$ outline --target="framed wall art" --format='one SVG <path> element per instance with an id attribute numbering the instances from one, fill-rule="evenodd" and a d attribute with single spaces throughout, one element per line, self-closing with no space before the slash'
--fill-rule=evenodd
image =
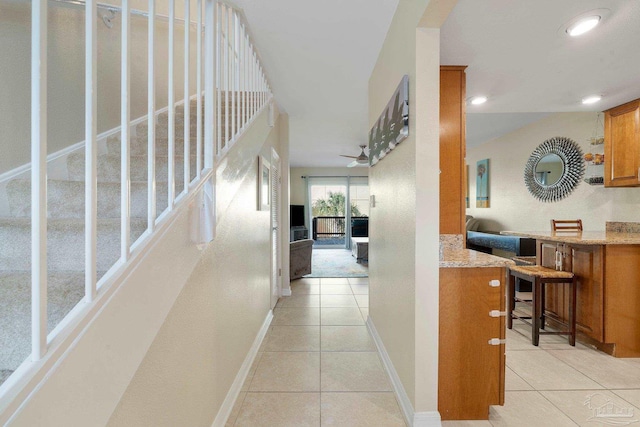
<path id="1" fill-rule="evenodd" d="M 374 166 L 397 146 L 403 140 L 409 135 L 409 104 L 408 75 L 404 75 L 402 79 L 383 112 L 370 131 L 369 136 L 369 158 L 370 166 Z"/>
<path id="2" fill-rule="evenodd" d="M 258 156 L 258 210 L 270 210 L 270 163 L 262 156 Z"/>
<path id="3" fill-rule="evenodd" d="M 489 189 L 489 159 L 485 159 L 477 162 L 476 175 L 476 208 L 490 208 Z"/>

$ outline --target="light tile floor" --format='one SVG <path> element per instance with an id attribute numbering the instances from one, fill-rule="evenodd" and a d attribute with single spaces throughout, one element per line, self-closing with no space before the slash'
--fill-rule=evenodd
<path id="1" fill-rule="evenodd" d="M 399 407 L 365 324 L 368 313 L 368 279 L 316 279 L 298 279 L 292 283 L 292 296 L 280 300 L 274 311 L 274 318 L 226 426 L 376 426 L 405 426 Z M 444 421 L 443 427 L 546 427 L 581 426 L 640 425 L 640 359 L 617 359 L 578 343 L 572 348 L 562 336 L 542 336 L 538 348 L 531 345 L 529 327 L 515 322 L 513 330 L 507 330 L 505 405 L 491 407 L 489 421 Z M 597 409 L 607 406 L 618 409 L 618 417 L 608 417 Z"/>
<path id="2" fill-rule="evenodd" d="M 405 427 L 405 423 L 391 385 L 365 323 L 368 313 L 368 279 L 316 278 L 295 280 L 291 285 L 293 296 L 280 299 L 274 311 L 274 318 L 226 426 L 345 426 Z"/>

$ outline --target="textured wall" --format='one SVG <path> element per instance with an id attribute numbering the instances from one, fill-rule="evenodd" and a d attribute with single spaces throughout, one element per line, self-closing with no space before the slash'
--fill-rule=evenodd
<path id="1" fill-rule="evenodd" d="M 503 230 L 549 230 L 551 218 L 562 219 L 582 218 L 585 229 L 603 231 L 606 221 L 639 221 L 638 209 L 640 205 L 640 188 L 604 188 L 604 186 L 591 186 L 583 182 L 567 197 L 559 202 L 549 203 L 540 202 L 529 193 L 524 183 L 523 176 L 525 165 L 532 151 L 541 143 L 547 139 L 556 136 L 570 137 L 580 145 L 584 153 L 594 151 L 586 139 L 594 134 L 596 113 L 584 112 L 582 113 L 557 113 L 502 137 L 468 150 L 467 155 L 471 178 L 477 160 L 490 158 L 490 187 L 491 207 L 484 209 L 475 208 L 475 179 L 470 180 L 470 202 L 472 207 L 467 210 L 467 214 L 482 219 L 480 230 L 498 231 Z"/>
<path id="2" fill-rule="evenodd" d="M 408 137 L 397 148 L 370 170 L 370 191 L 377 203 L 370 213 L 370 316 L 378 331 L 416 413 L 422 413 L 422 419 L 437 419 L 438 344 L 438 289 L 439 193 L 439 29 L 457 0 L 432 0 L 428 1 L 400 1 L 395 15 L 369 82 L 369 122 L 371 126 L 379 116 L 403 75 L 409 74 L 410 129 Z"/>
<path id="3" fill-rule="evenodd" d="M 80 7 L 53 2 L 49 4 L 48 93 L 48 154 L 84 140 L 84 48 L 84 9 Z M 0 174 L 30 162 L 30 12 L 30 2 L 19 2 L 3 0 L 0 4 L 0 53 L 5 60 L 0 62 L 0 138 Z M 113 22 L 113 28 L 108 29 L 97 16 L 98 44 L 98 87 L 97 94 L 98 116 L 98 134 L 120 125 L 120 49 L 121 17 L 119 12 Z M 132 15 L 131 40 L 131 119 L 147 115 L 147 18 Z M 157 38 L 156 51 L 156 107 L 161 108 L 167 105 L 167 21 L 157 20 L 156 29 Z M 175 55 L 175 92 L 177 101 L 184 95 L 183 66 L 184 26 L 178 22 L 176 26 Z M 192 50 L 191 93 L 195 93 L 195 32 L 192 28 Z M 184 7 L 182 3 L 176 6 L 177 12 Z"/>
<path id="4" fill-rule="evenodd" d="M 256 211 L 257 155 L 269 153 L 272 145 L 280 151 L 288 148 L 279 146 L 279 129 L 277 124 L 265 139 L 265 133 L 257 132 L 249 134 L 238 142 L 237 150 L 231 153 L 225 168 L 228 173 L 218 173 L 218 185 L 237 185 L 237 190 L 220 216 L 215 241 L 204 252 L 201 259 L 177 300 L 111 418 L 108 426 L 210 426 L 222 403 L 270 308 L 270 220 L 269 211 Z M 221 182 L 231 176 L 236 183 Z M 257 129 L 264 129 L 265 123 L 257 122 Z"/>
<path id="5" fill-rule="evenodd" d="M 416 200 L 416 165 L 415 104 L 410 104 L 409 135 L 397 148 L 370 170 L 369 175 L 370 194 L 375 196 L 375 205 L 370 212 L 369 235 L 370 314 L 410 400 L 415 407 L 415 226 Z M 369 123 L 371 127 L 384 109 L 403 76 L 409 73 L 409 99 L 415 101 L 416 57 L 415 33 L 418 21 L 423 14 L 428 1 L 400 1 L 383 46 L 369 81 Z"/>

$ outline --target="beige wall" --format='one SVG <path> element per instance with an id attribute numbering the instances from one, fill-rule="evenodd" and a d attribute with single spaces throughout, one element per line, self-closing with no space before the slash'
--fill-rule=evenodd
<path id="1" fill-rule="evenodd" d="M 205 252 L 172 309 L 109 422 L 109 426 L 151 425 L 156 426 L 210 426 L 270 309 L 270 218 L 269 211 L 256 211 L 257 163 L 258 154 L 267 155 L 273 146 L 280 152 L 288 150 L 287 144 L 280 145 L 280 121 L 265 138 L 264 132 L 250 132 L 238 142 L 237 150 L 232 150 L 223 169 L 218 171 L 218 186 L 230 185 L 238 189 L 225 206 L 221 206 L 216 239 Z"/>
<path id="2" fill-rule="evenodd" d="M 581 218 L 586 230 L 605 230 L 605 221 L 639 221 L 638 210 L 640 206 L 640 188 L 604 188 L 604 186 L 591 186 L 582 181 L 568 197 L 558 202 L 544 203 L 534 198 L 528 191 L 524 183 L 523 174 L 525 165 L 530 155 L 537 146 L 548 138 L 559 136 L 571 138 L 579 144 L 584 152 L 595 152 L 586 139 L 592 136 L 595 128 L 596 113 L 585 112 L 583 113 L 557 113 L 504 136 L 467 151 L 467 162 L 473 171 L 477 160 L 490 158 L 490 208 L 483 209 L 475 208 L 475 179 L 471 179 L 469 184 L 471 208 L 467 209 L 467 214 L 482 219 L 480 229 L 493 231 L 508 230 L 549 230 L 550 219 L 564 219 Z"/>
<path id="3" fill-rule="evenodd" d="M 53 153 L 84 140 L 84 8 L 53 2 L 49 4 L 48 95 L 48 153 Z M 30 2 L 0 1 L 0 53 L 4 59 L 0 64 L 0 149 L 3 154 L 0 158 L 0 174 L 28 163 L 30 158 Z M 121 16 L 118 12 L 113 22 L 113 28 L 109 29 L 97 17 L 98 43 L 98 133 L 117 127 L 120 122 L 120 48 Z M 147 104 L 147 18 L 132 15 L 131 96 L 131 117 L 134 119 L 146 115 Z M 156 69 L 156 108 L 167 106 L 167 21 L 157 20 Z M 176 101 L 183 97 L 183 68 L 184 25 L 177 22 L 175 48 L 175 89 Z M 193 65 L 191 75 L 191 93 L 195 93 L 195 28 L 192 28 L 191 37 L 192 42 L 191 59 Z M 181 11 L 184 6 L 182 2 L 176 9 Z"/>
<path id="4" fill-rule="evenodd" d="M 439 27 L 455 1 L 400 1 L 395 15 L 369 82 L 369 122 L 372 126 L 383 110 L 404 74 L 409 74 L 410 123 L 409 136 L 397 148 L 370 170 L 370 193 L 375 196 L 376 204 L 370 215 L 370 316 L 380 336 L 415 412 L 433 412 L 437 410 L 438 275 L 438 166 L 439 144 L 438 140 L 439 90 L 439 29 L 417 28 L 421 21 Z"/>

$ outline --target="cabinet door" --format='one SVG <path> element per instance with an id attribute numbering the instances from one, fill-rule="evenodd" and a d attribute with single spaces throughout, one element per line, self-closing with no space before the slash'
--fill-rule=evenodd
<path id="1" fill-rule="evenodd" d="M 577 328 L 579 332 L 600 342 L 604 342 L 604 320 L 603 313 L 604 301 L 603 297 L 604 287 L 604 277 L 603 246 L 579 246 L 548 242 L 542 242 L 538 244 L 541 255 L 541 262 L 544 267 L 555 268 L 555 254 L 557 250 L 562 254 L 563 270 L 572 272 L 576 275 L 577 287 L 576 318 Z M 568 318 L 569 286 L 546 285 L 545 306 L 547 318 L 553 325 L 553 321 L 566 322 Z"/>
<path id="2" fill-rule="evenodd" d="M 440 234 L 465 234 L 465 190 L 466 186 L 464 169 L 465 147 L 465 66 L 442 66 L 440 72 L 440 203 Z"/>
<path id="3" fill-rule="evenodd" d="M 505 311 L 505 300 L 504 293 L 506 277 L 505 268 L 440 268 L 439 379 L 438 383 L 439 397 L 438 408 L 443 420 L 488 419 L 490 405 L 504 404 L 504 360 L 505 348 L 504 344 L 494 345 L 489 344 L 489 340 L 493 338 L 505 339 L 505 317 L 490 317 L 491 310 Z M 489 284 L 491 280 L 500 280 L 500 287 L 493 287 Z"/>
<path id="4" fill-rule="evenodd" d="M 576 275 L 577 285 L 576 322 L 578 331 L 600 342 L 604 342 L 604 324 L 603 309 L 604 305 L 603 292 L 604 275 L 603 246 L 573 246 L 569 246 L 571 257 L 571 271 Z M 565 295 L 568 299 L 568 288 Z"/>
<path id="5" fill-rule="evenodd" d="M 605 186 L 610 187 L 623 186 L 640 186 L 640 100 L 636 100 L 611 109 L 605 112 Z"/>

